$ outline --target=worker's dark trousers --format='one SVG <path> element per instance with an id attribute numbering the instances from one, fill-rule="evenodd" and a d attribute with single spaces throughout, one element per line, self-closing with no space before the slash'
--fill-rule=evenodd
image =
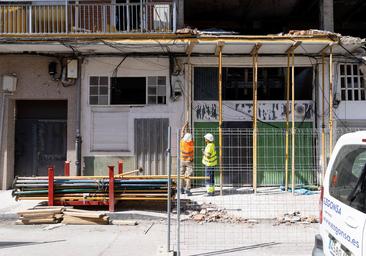
<path id="1" fill-rule="evenodd" d="M 206 180 L 205 184 L 207 189 L 209 190 L 206 192 L 214 192 L 214 186 L 215 182 L 214 179 L 214 175 L 215 167 L 211 167 L 205 166 L 205 176 L 208 176 L 209 178 L 209 180 Z"/>

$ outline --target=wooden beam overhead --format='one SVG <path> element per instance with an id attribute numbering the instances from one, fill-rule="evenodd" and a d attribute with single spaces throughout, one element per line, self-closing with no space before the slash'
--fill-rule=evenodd
<path id="1" fill-rule="evenodd" d="M 333 43 L 329 43 L 328 45 L 324 47 L 320 52 L 319 50 L 319 54 L 322 54 L 327 52 L 330 48 L 331 47 L 335 44 Z"/>
<path id="2" fill-rule="evenodd" d="M 224 41 L 218 41 L 215 49 L 215 56 L 218 56 L 220 51 L 222 51 L 222 50 L 224 46 Z"/>
<path id="3" fill-rule="evenodd" d="M 197 41 L 190 41 L 187 46 L 185 51 L 188 57 L 189 56 L 192 54 L 194 47 L 198 44 Z"/>
<path id="4" fill-rule="evenodd" d="M 292 52 L 293 51 L 299 46 L 301 45 L 302 41 L 297 41 L 295 42 L 287 49 L 285 53 L 287 54 Z"/>
<path id="5" fill-rule="evenodd" d="M 251 51 L 252 52 L 249 54 L 254 55 L 258 54 L 258 52 L 262 45 L 261 43 L 256 43 Z"/>

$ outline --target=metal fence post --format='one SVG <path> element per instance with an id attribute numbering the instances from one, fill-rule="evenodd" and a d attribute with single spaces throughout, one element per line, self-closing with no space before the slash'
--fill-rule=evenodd
<path id="1" fill-rule="evenodd" d="M 181 212 L 180 206 L 180 195 L 181 191 L 180 187 L 181 187 L 180 181 L 181 183 L 180 176 L 180 133 L 180 129 L 178 129 L 177 134 L 177 158 L 176 162 L 177 164 L 176 168 L 177 174 L 177 185 L 176 183 L 177 189 L 177 256 L 180 256 L 180 210 Z"/>
<path id="2" fill-rule="evenodd" d="M 168 179 L 168 187 L 167 206 L 167 218 L 168 224 L 167 222 L 168 227 L 167 236 L 167 252 L 170 252 L 170 242 L 171 236 L 170 238 L 171 226 L 171 128 L 169 125 L 168 130 L 168 142 L 167 155 L 167 159 Z"/>

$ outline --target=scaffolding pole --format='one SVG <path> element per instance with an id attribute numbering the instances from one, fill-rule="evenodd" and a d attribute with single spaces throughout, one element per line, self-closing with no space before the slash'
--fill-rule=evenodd
<path id="1" fill-rule="evenodd" d="M 326 159 L 325 152 L 325 54 L 323 51 L 322 56 L 322 89 L 321 87 L 322 93 L 322 124 L 321 144 L 322 150 L 321 148 L 322 160 L 322 171 L 321 175 L 320 184 L 323 185 L 323 181 L 325 172 Z"/>
<path id="2" fill-rule="evenodd" d="M 222 50 L 223 46 L 222 44 L 218 44 L 218 68 L 219 70 L 218 75 L 219 103 L 219 164 L 220 184 L 220 195 L 223 195 L 223 178 L 222 159 L 222 119 L 223 121 L 222 114 Z"/>
<path id="3" fill-rule="evenodd" d="M 290 54 L 288 51 L 287 56 L 287 71 L 286 90 L 286 122 L 285 141 L 285 191 L 288 191 L 288 174 L 289 154 L 289 110 L 290 106 L 289 102 L 290 92 Z"/>
<path id="4" fill-rule="evenodd" d="M 331 45 L 329 49 L 330 50 L 329 57 L 329 157 L 330 157 L 332 153 L 333 143 L 333 50 Z"/>
<path id="5" fill-rule="evenodd" d="M 253 153 L 252 151 L 253 157 L 253 189 L 255 193 L 257 190 L 257 111 L 257 93 L 258 73 L 257 75 L 258 69 L 258 51 L 261 46 L 262 45 L 257 43 L 254 47 L 251 53 L 252 57 L 253 65 L 253 114 L 252 118 L 253 124 L 253 135 L 252 133 L 253 141 Z"/>
<path id="6" fill-rule="evenodd" d="M 294 71 L 294 65 L 295 67 L 294 58 L 294 49 L 292 49 L 292 60 L 291 67 L 292 75 L 291 79 L 292 95 L 291 94 L 292 101 L 291 116 L 292 126 L 292 130 L 291 134 L 292 134 L 291 138 L 292 146 L 291 150 L 292 156 L 292 163 L 291 168 L 292 174 L 291 172 L 292 178 L 292 193 L 294 196 L 295 184 L 295 114 L 294 116 L 295 110 L 295 90 Z"/>

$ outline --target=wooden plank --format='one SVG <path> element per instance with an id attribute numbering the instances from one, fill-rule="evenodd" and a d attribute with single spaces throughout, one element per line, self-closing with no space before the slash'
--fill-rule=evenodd
<path id="1" fill-rule="evenodd" d="M 39 213 L 49 213 L 47 214 L 54 213 L 60 213 L 62 212 L 62 208 L 58 208 L 60 209 L 50 209 L 28 210 L 17 212 L 18 215 L 22 215 L 32 213 L 32 214 Z"/>
<path id="2" fill-rule="evenodd" d="M 138 225 L 138 222 L 134 220 L 112 220 L 111 224 L 116 225 L 120 225 L 133 226 Z"/>
<path id="3" fill-rule="evenodd" d="M 57 221 L 53 218 L 46 218 L 42 219 L 22 219 L 21 221 L 22 223 L 27 225 L 28 224 L 50 224 L 57 223 Z"/>
<path id="4" fill-rule="evenodd" d="M 102 217 L 103 216 L 105 216 L 105 214 L 97 213 L 90 213 L 92 212 L 87 213 L 83 212 L 84 213 L 80 212 L 71 212 L 65 211 L 64 214 L 64 216 L 69 216 L 85 218 L 89 218 L 98 219 Z"/>
<path id="5" fill-rule="evenodd" d="M 72 216 L 68 216 L 66 215 L 63 220 L 62 222 L 63 224 L 74 225 L 108 225 L 109 223 L 109 217 L 107 216 L 105 216 L 99 219 L 89 218 L 80 218 Z"/>
<path id="6" fill-rule="evenodd" d="M 29 213 L 27 214 L 21 214 L 20 217 L 25 218 L 41 218 L 54 217 L 55 213 Z"/>

